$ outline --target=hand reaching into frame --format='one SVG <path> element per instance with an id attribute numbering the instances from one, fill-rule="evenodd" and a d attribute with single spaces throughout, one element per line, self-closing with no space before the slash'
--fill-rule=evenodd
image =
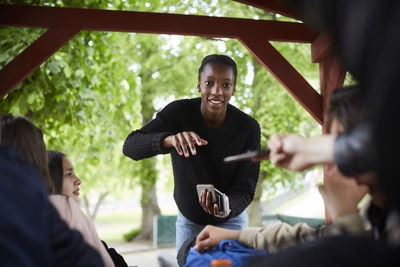
<path id="1" fill-rule="evenodd" d="M 196 150 L 195 145 L 200 146 L 207 145 L 208 143 L 207 141 L 199 137 L 199 135 L 194 132 L 190 131 L 190 132 L 185 131 L 174 135 L 171 135 L 165 138 L 162 142 L 162 146 L 163 148 L 167 148 L 174 147 L 179 155 L 181 156 L 185 156 L 187 158 L 190 156 L 189 151 L 189 149 L 191 153 L 194 157 L 196 154 Z"/>
<path id="2" fill-rule="evenodd" d="M 305 138 L 297 134 L 273 134 L 270 138 L 267 143 L 270 149 L 270 153 L 269 158 L 273 164 L 292 171 L 303 171 L 317 164 L 333 162 L 333 146 L 336 135 L 326 135 L 310 138 Z"/>
<path id="3" fill-rule="evenodd" d="M 229 239 L 234 240 L 239 240 L 240 230 L 232 230 L 214 226 L 210 225 L 207 225 L 198 235 L 196 239 L 196 243 L 194 247 L 195 250 L 200 251 L 204 250 L 208 250 L 212 247 L 217 245 L 223 240 Z"/>

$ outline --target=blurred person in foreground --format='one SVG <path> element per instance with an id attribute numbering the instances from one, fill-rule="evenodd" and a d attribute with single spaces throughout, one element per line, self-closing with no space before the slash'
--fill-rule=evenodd
<path id="1" fill-rule="evenodd" d="M 9 114 L 0 114 L 0 145 L 10 147 L 3 150 L 6 157 L 3 161 L 11 162 L 10 166 L 1 172 L 2 196 L 12 195 L 7 202 L 2 202 L 2 215 L 0 221 L 1 234 L 0 244 L 5 248 L 0 250 L 3 253 L 7 251 L 0 259 L 4 266 L 104 266 L 99 253 L 85 242 L 79 232 L 71 230 L 60 217 L 57 211 L 48 199 L 48 192 L 54 192 L 54 186 L 50 178 L 47 163 L 47 156 L 42 131 L 28 120 L 23 117 Z M 25 191 L 26 189 L 33 190 L 34 194 Z M 15 221 L 15 225 L 9 225 L 10 221 Z M 14 152 L 10 148 L 14 149 L 19 155 Z"/>
<path id="2" fill-rule="evenodd" d="M 384 223 L 387 229 L 392 229 L 392 234 L 379 240 L 350 237 L 339 237 L 326 239 L 288 250 L 264 259 L 256 259 L 248 266 L 290 266 L 295 262 L 297 266 L 319 266 L 328 263 L 344 266 L 353 266 L 400 265 L 400 193 L 400 175 L 397 167 L 399 158 L 400 140 L 394 127 L 399 117 L 398 101 L 400 97 L 400 51 L 398 47 L 400 43 L 400 1 L 354 0 L 329 0 L 325 1 L 309 0 L 296 1 L 286 0 L 282 2 L 293 8 L 307 22 L 319 30 L 328 33 L 333 39 L 335 46 L 341 57 L 345 68 L 356 78 L 362 89 L 362 101 L 366 114 L 365 119 L 351 131 L 337 135 L 329 135 L 319 138 L 305 139 L 293 134 L 272 136 L 268 143 L 271 149 L 271 160 L 280 166 L 294 170 L 303 170 L 320 163 L 335 162 L 340 172 L 347 176 L 353 176 L 372 171 L 377 174 L 377 181 L 384 195 L 384 207 L 387 217 Z M 300 157 L 298 151 L 306 157 Z"/>

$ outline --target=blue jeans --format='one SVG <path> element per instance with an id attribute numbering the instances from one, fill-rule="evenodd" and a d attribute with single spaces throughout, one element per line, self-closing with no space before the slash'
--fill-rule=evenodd
<path id="1" fill-rule="evenodd" d="M 178 211 L 177 219 L 176 224 L 176 248 L 178 253 L 183 243 L 189 238 L 197 236 L 202 230 L 206 226 L 197 224 L 191 221 L 185 217 Z M 246 208 L 242 213 L 235 217 L 231 218 L 227 221 L 223 223 L 216 225 L 216 226 L 228 229 L 236 230 L 240 230 L 248 227 L 248 211 Z"/>

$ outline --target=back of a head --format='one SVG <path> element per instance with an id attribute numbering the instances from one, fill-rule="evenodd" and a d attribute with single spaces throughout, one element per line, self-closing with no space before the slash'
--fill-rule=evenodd
<path id="1" fill-rule="evenodd" d="M 329 98 L 329 110 L 328 108 L 326 123 L 328 129 L 335 117 L 343 127 L 345 132 L 351 131 L 361 120 L 363 115 L 361 93 L 360 89 L 358 85 L 349 85 L 351 86 L 346 86 L 335 89 L 331 94 Z"/>
<path id="2" fill-rule="evenodd" d="M 37 127 L 33 123 L 21 116 L 14 116 L 11 114 L 0 114 L 0 144 L 12 147 L 17 151 L 22 159 L 32 164 L 36 167 L 43 178 L 50 192 L 53 192 L 53 184 L 50 179 L 47 163 L 47 157 L 46 148 L 44 143 L 42 131 Z"/>
<path id="3" fill-rule="evenodd" d="M 63 174 L 63 169 L 62 160 L 64 156 L 67 156 L 63 153 L 58 151 L 51 150 L 47 150 L 48 156 L 48 165 L 50 177 L 53 183 L 54 183 L 55 191 L 56 194 L 62 194 Z"/>

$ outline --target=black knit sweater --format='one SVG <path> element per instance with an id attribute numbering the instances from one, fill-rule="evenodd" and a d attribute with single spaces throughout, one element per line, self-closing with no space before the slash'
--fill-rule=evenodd
<path id="1" fill-rule="evenodd" d="M 233 106 L 229 104 L 224 122 L 220 127 L 216 128 L 209 127 L 205 122 L 200 111 L 201 98 L 174 101 L 159 112 L 156 117 L 141 129 L 131 132 L 123 145 L 123 154 L 135 160 L 139 160 L 159 154 L 171 153 L 174 176 L 174 198 L 181 213 L 192 222 L 203 225 L 208 224 L 218 224 L 224 222 L 229 218 L 237 216 L 248 206 L 253 199 L 259 172 L 259 164 L 248 161 L 227 164 L 223 162 L 223 158 L 229 156 L 260 148 L 260 127 L 257 121 Z M 199 202 L 196 189 L 196 184 L 212 184 L 219 190 L 225 193 L 229 197 L 231 212 L 230 217 L 222 219 L 212 216 L 203 211 Z M 178 154 L 174 148 L 168 149 L 163 149 L 160 144 L 165 137 L 185 131 L 192 131 L 196 133 L 203 139 L 208 140 L 208 145 L 196 147 L 197 155 L 186 158 Z"/>

